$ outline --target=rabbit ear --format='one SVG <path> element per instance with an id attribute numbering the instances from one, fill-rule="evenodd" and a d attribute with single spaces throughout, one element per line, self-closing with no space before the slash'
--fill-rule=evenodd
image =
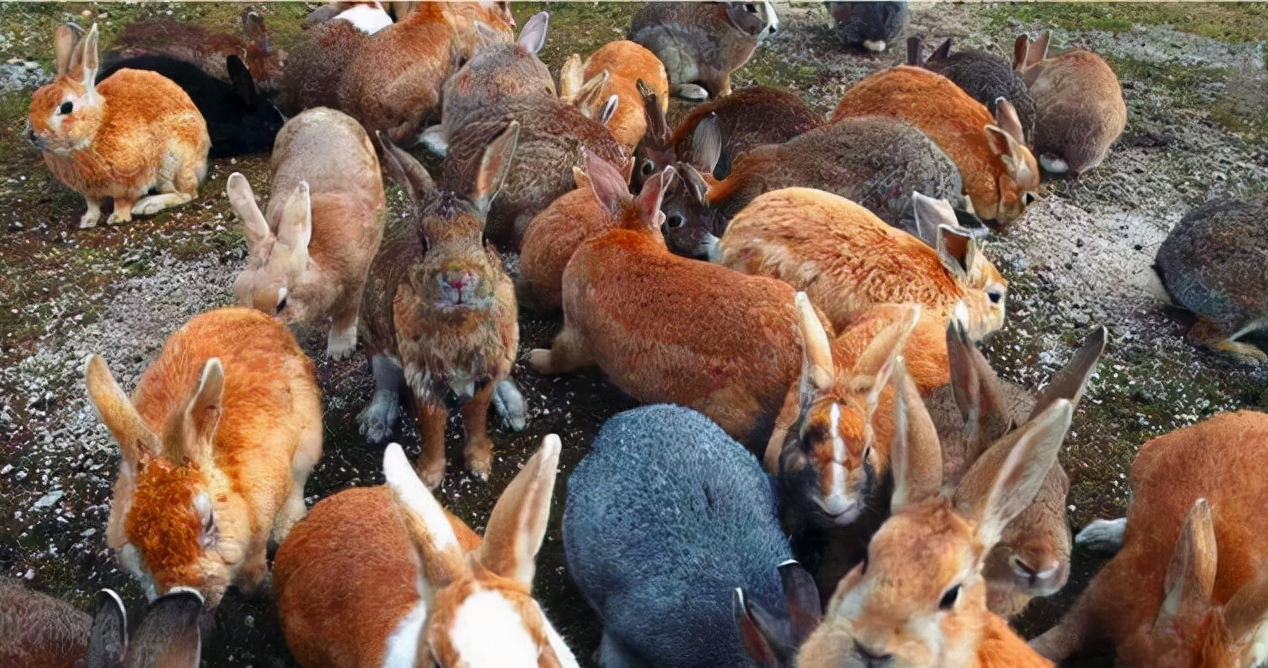
<path id="1" fill-rule="evenodd" d="M 583 85 L 584 72 L 580 55 L 575 53 L 567 58 L 560 71 L 559 80 L 559 97 L 561 102 L 568 105 L 574 104 L 580 97 L 580 92 Z"/>
<path id="2" fill-rule="evenodd" d="M 198 668 L 201 654 L 201 636 L 200 621 L 205 605 L 203 596 L 194 589 L 178 587 L 151 603 L 144 619 L 133 636 L 128 655 L 128 666 L 161 666 L 165 668 Z"/>
<path id="3" fill-rule="evenodd" d="M 258 13 L 254 11 L 247 11 L 242 15 L 243 32 L 252 43 L 262 50 L 268 52 L 270 49 L 268 32 L 263 17 Z"/>
<path id="4" fill-rule="evenodd" d="M 663 198 L 674 178 L 675 171 L 672 166 L 667 166 L 658 174 L 650 178 L 644 183 L 641 191 L 635 199 L 640 213 L 640 219 L 655 229 L 660 226 L 662 219 L 660 211 Z"/>
<path id="5" fill-rule="evenodd" d="M 927 62 L 935 62 L 944 60 L 949 57 L 952 44 L 951 38 L 947 38 L 944 42 L 939 45 L 928 58 Z"/>
<path id="6" fill-rule="evenodd" d="M 662 143 L 667 143 L 671 135 L 671 131 L 664 111 L 661 106 L 657 95 L 645 81 L 640 78 L 635 83 L 642 98 L 647 119 L 647 135 Z"/>
<path id="7" fill-rule="evenodd" d="M 703 172 L 713 172 L 721 157 L 722 143 L 720 130 L 716 113 L 711 113 L 709 116 L 699 122 L 692 135 L 691 163 Z"/>
<path id="8" fill-rule="evenodd" d="M 242 100 L 248 104 L 252 104 L 258 97 L 256 86 L 251 74 L 241 59 L 235 55 L 228 55 L 226 59 L 226 67 L 233 89 Z"/>
<path id="9" fill-rule="evenodd" d="M 88 668 L 115 668 L 122 665 L 128 645 L 126 609 L 119 595 L 111 589 L 101 589 L 96 596 L 97 601 L 92 623 L 88 648 Z"/>
<path id="10" fill-rule="evenodd" d="M 278 242 L 290 248 L 292 252 L 302 257 L 307 257 L 308 249 L 312 234 L 312 219 L 310 187 L 307 181 L 301 181 L 284 204 L 277 234 Z"/>
<path id="11" fill-rule="evenodd" d="M 1014 49 L 1014 70 L 1020 72 L 1030 68 L 1046 59 L 1049 44 L 1050 32 L 1045 30 L 1033 41 L 1026 35 L 1019 36 L 1015 42 Z"/>
<path id="12" fill-rule="evenodd" d="M 937 239 L 935 248 L 943 265 L 952 275 L 961 280 L 966 280 L 969 272 L 974 263 L 976 251 L 976 243 L 973 237 L 965 231 L 946 225 L 941 225 L 938 229 Z"/>
<path id="13" fill-rule="evenodd" d="M 791 560 L 779 566 L 782 587 L 789 616 L 790 636 L 790 647 L 798 648 L 821 621 L 822 611 L 818 589 L 812 575 L 797 561 Z"/>
<path id="14" fill-rule="evenodd" d="M 520 125 L 518 121 L 511 121 L 507 128 L 485 149 L 477 174 L 472 199 L 482 220 L 486 217 L 493 202 L 511 169 L 513 157 L 518 144 Z"/>
<path id="15" fill-rule="evenodd" d="M 1038 187 L 1038 177 L 1032 169 L 1032 163 L 1027 158 L 1030 152 L 1025 147 L 1024 141 L 1017 140 L 1014 135 L 997 125 L 986 125 L 985 131 L 992 151 L 998 156 L 1005 167 L 1008 175 L 1020 185 L 1024 184 L 1028 187 Z M 1020 133 L 1020 122 L 1016 127 Z"/>
<path id="16" fill-rule="evenodd" d="M 1104 326 L 1098 326 L 1063 369 L 1057 373 L 1039 397 L 1028 419 L 1032 419 L 1058 399 L 1067 399 L 1077 408 L 1078 403 L 1098 362 L 1106 347 L 1108 340 L 1108 332 Z"/>
<path id="17" fill-rule="evenodd" d="M 422 206 L 424 202 L 432 197 L 435 191 L 435 184 L 429 174 L 413 156 L 397 146 L 387 137 L 376 131 L 375 135 L 381 146 L 387 169 L 393 181 L 402 187 L 408 199 L 416 206 Z"/>
<path id="18" fill-rule="evenodd" d="M 890 463 L 894 484 L 891 500 L 891 511 L 898 512 L 902 507 L 938 495 L 942 484 L 942 451 L 937 432 L 917 389 L 905 366 L 905 359 L 900 355 L 894 361 L 894 368 L 891 375 L 894 392 L 894 434 L 890 449 Z"/>
<path id="19" fill-rule="evenodd" d="M 1249 645 L 1253 639 L 1261 638 L 1268 629 L 1268 569 L 1260 568 L 1256 576 L 1249 582 L 1241 586 L 1225 605 L 1224 610 L 1227 627 L 1234 642 L 1244 646 Z M 1251 661 L 1245 661 L 1243 665 L 1252 665 Z"/>
<path id="20" fill-rule="evenodd" d="M 876 334 L 855 363 L 850 373 L 854 376 L 875 376 L 885 366 L 890 364 L 895 357 L 901 354 L 908 337 L 914 329 L 919 319 L 921 310 L 918 304 L 905 304 L 907 311 L 905 317 L 884 327 Z"/>
<path id="21" fill-rule="evenodd" d="M 89 396 L 105 424 L 119 444 L 123 458 L 134 470 L 146 451 L 153 453 L 159 450 L 159 439 L 146 424 L 112 375 L 104 359 L 95 354 L 88 363 L 85 376 Z"/>
<path id="22" fill-rule="evenodd" d="M 921 38 L 913 35 L 908 38 L 907 43 L 907 57 L 906 64 L 910 66 L 922 66 L 924 63 L 922 58 L 923 42 Z"/>
<path id="23" fill-rule="evenodd" d="M 946 338 L 952 388 L 955 401 L 965 422 L 965 439 L 968 448 L 964 455 L 964 467 L 971 465 L 985 447 L 1006 434 L 1012 426 L 1003 389 L 997 375 L 968 335 L 966 319 L 960 316 L 962 304 L 957 306 L 957 316 L 948 323 Z"/>
<path id="24" fill-rule="evenodd" d="M 537 54 L 543 46 L 546 39 L 549 22 L 549 12 L 542 11 L 534 15 L 525 23 L 518 40 L 517 44 L 530 54 Z"/>
<path id="25" fill-rule="evenodd" d="M 585 170 L 578 166 L 573 166 L 573 171 L 574 183 L 577 189 L 591 189 L 592 187 L 591 181 Z"/>
<path id="26" fill-rule="evenodd" d="M 1013 137 L 1014 140 L 1024 145 L 1025 141 L 1024 134 L 1020 120 L 1014 107 L 1007 99 L 1001 96 L 995 99 L 995 114 L 996 124 Z"/>
<path id="27" fill-rule="evenodd" d="M 1018 429 L 1004 441 L 992 446 L 968 471 L 956 492 L 956 502 L 965 515 L 976 522 L 978 541 L 985 554 L 997 543 L 1005 526 L 1033 502 L 1049 472 L 1056 463 L 1059 449 L 1070 426 L 1072 411 L 1071 403 L 1063 399 L 1057 401 L 1039 416 Z"/>
<path id="28" fill-rule="evenodd" d="M 173 412 L 164 429 L 164 454 L 175 463 L 185 462 L 202 463 L 210 461 L 214 437 L 223 413 L 224 368 L 220 359 L 213 357 L 204 363 L 199 379 L 182 410 Z"/>
<path id="29" fill-rule="evenodd" d="M 608 98 L 600 112 L 598 120 L 600 123 L 606 126 L 614 116 L 619 106 L 619 99 L 618 95 L 614 94 Z"/>
<path id="30" fill-rule="evenodd" d="M 61 77 L 69 74 L 79 34 L 71 24 L 62 24 L 56 29 L 54 43 L 55 55 L 54 59 L 56 76 Z"/>
<path id="31" fill-rule="evenodd" d="M 755 612 L 755 605 L 745 594 L 741 587 L 733 590 L 732 603 L 733 614 L 739 634 L 741 644 L 750 660 L 759 668 L 780 668 L 780 663 L 774 649 L 772 640 L 768 638 L 766 629 L 762 627 Z"/>
<path id="32" fill-rule="evenodd" d="M 694 166 L 683 163 L 679 165 L 682 171 L 681 175 L 684 181 L 688 184 L 697 200 L 701 204 L 707 204 L 707 194 L 709 189 L 709 185 L 699 171 Z"/>
<path id="33" fill-rule="evenodd" d="M 767 20 L 758 14 L 758 10 L 753 3 L 737 2 L 726 2 L 726 13 L 729 21 L 735 28 L 748 35 L 755 36 L 761 33 L 767 27 Z"/>
<path id="34" fill-rule="evenodd" d="M 248 241 L 249 247 L 253 249 L 270 240 L 274 236 L 263 214 L 260 210 L 252 189 L 246 177 L 237 171 L 229 176 L 226 186 L 226 192 L 230 202 L 231 208 L 242 222 L 244 235 Z"/>
<path id="35" fill-rule="evenodd" d="M 586 165 L 586 172 L 590 180 L 591 187 L 598 201 L 611 216 L 615 217 L 619 216 L 625 205 L 630 199 L 629 187 L 623 175 L 612 165 L 597 155 L 587 149 L 583 149 Z M 649 179 L 649 183 L 655 179 Z"/>
<path id="36" fill-rule="evenodd" d="M 940 226 L 958 227 L 958 222 L 953 208 L 947 200 L 933 198 L 913 190 L 912 195 L 913 212 L 919 237 L 929 246 L 936 248 L 938 243 L 938 230 Z"/>
<path id="37" fill-rule="evenodd" d="M 386 485 L 392 492 L 406 522 L 407 528 L 420 558 L 423 572 L 427 581 L 437 588 L 444 586 L 460 575 L 465 567 L 459 542 L 444 510 L 411 466 L 399 443 L 390 443 L 384 451 L 383 466 Z"/>
<path id="38" fill-rule="evenodd" d="M 96 75 L 99 67 L 99 60 L 98 47 L 99 35 L 98 26 L 94 23 L 83 41 L 79 64 L 82 69 L 82 85 L 89 90 L 95 90 Z M 70 73 L 74 77 L 74 72 Z"/>
<path id="39" fill-rule="evenodd" d="M 527 587 L 531 587 L 535 568 L 535 558 L 542 544 L 547 526 L 562 443 L 556 434 L 548 434 L 543 440 L 540 448 L 511 482 L 499 498 L 490 516 L 484 541 L 475 554 L 476 561 L 495 574 L 513 579 Z"/>
<path id="40" fill-rule="evenodd" d="M 1159 610 L 1159 616 L 1155 623 L 1155 632 L 1169 628 L 1171 619 L 1183 611 L 1195 609 L 1203 611 L 1210 606 L 1217 568 L 1217 547 L 1210 506 L 1205 498 L 1198 498 L 1187 515 L 1167 569 L 1164 584 L 1165 598 Z"/>
<path id="41" fill-rule="evenodd" d="M 803 412 L 808 409 L 818 395 L 831 389 L 834 382 L 835 369 L 831 355 L 831 345 L 825 329 L 805 292 L 797 292 L 794 300 L 802 342 L 802 352 L 803 362 L 799 385 L 800 406 Z"/>

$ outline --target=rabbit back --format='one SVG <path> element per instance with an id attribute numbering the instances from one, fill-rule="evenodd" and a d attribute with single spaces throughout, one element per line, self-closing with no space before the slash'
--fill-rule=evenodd
<path id="1" fill-rule="evenodd" d="M 292 115 L 309 108 L 322 107 L 340 109 L 339 87 L 342 74 L 350 69 L 358 51 L 369 36 L 348 20 L 330 20 L 318 24 L 305 31 L 289 54 L 278 103 L 280 110 Z"/>
<path id="2" fill-rule="evenodd" d="M 692 110 L 674 130 L 668 143 L 675 148 L 679 159 L 691 160 L 695 130 L 700 122 L 715 115 L 722 142 L 722 152 L 713 170 L 714 177 L 720 179 L 728 175 L 736 159 L 757 146 L 782 143 L 822 125 L 822 119 L 796 95 L 786 90 L 767 87 L 753 87 L 738 91 L 728 96 L 699 105 Z"/>
<path id="3" fill-rule="evenodd" d="M 589 185 L 564 194 L 555 200 L 532 220 L 524 235 L 520 251 L 520 274 L 517 280 L 517 293 L 521 303 L 528 303 L 540 310 L 557 311 L 562 307 L 562 279 L 565 267 L 578 246 L 588 238 L 614 225 L 615 221 L 596 199 Z"/>
<path id="4" fill-rule="evenodd" d="M 1217 199 L 1201 205 L 1184 216 L 1159 247 L 1154 267 L 1174 303 L 1194 313 L 1215 326 L 1220 335 L 1227 337 L 1268 314 L 1268 206 L 1239 200 Z"/>
<path id="5" fill-rule="evenodd" d="M 375 149 L 368 134 L 354 118 L 336 110 L 317 107 L 293 117 L 278 134 L 270 163 L 274 175 L 273 188 L 274 193 L 288 193 L 299 187 L 300 181 L 306 181 L 313 196 L 324 193 L 351 193 L 371 204 L 383 202 L 383 184 Z M 265 216 L 271 221 L 278 220 L 286 198 L 274 196 L 269 203 Z"/>
<path id="6" fill-rule="evenodd" d="M 733 620 L 731 594 L 737 586 L 768 610 L 784 609 L 777 567 L 792 556 L 776 517 L 776 501 L 770 481 L 753 455 L 700 413 L 677 406 L 655 404 L 619 413 L 604 424 L 589 453 L 570 477 L 563 523 L 564 542 L 570 574 L 604 622 L 604 630 L 652 666 L 749 666 Z"/>
<path id="7" fill-rule="evenodd" d="M 1075 50 L 1043 62 L 1025 73 L 1037 111 L 1035 141 L 1036 153 L 1059 156 L 1065 160 L 1071 173 L 1076 175 L 1099 165 L 1125 128 L 1127 115 L 1120 84 L 1113 70 L 1099 55 L 1083 50 Z"/>
<path id="8" fill-rule="evenodd" d="M 978 50 L 956 52 L 945 58 L 927 60 L 922 66 L 946 77 L 961 87 L 964 91 L 987 107 L 988 111 L 995 114 L 997 98 L 1003 97 L 1013 105 L 1021 124 L 1026 142 L 1032 145 L 1035 139 L 1036 105 L 1026 83 L 1013 69 L 1010 63 L 998 55 Z"/>
<path id="9" fill-rule="evenodd" d="M 870 51 L 879 52 L 885 51 L 894 40 L 906 27 L 909 21 L 909 8 L 907 2 L 876 2 L 825 2 L 834 21 L 837 36 L 846 46 L 863 47 Z"/>
<path id="10" fill-rule="evenodd" d="M 655 2 L 646 4 L 632 19 L 629 38 L 652 51 L 664 64 L 671 86 L 676 87 L 682 84 L 697 83 L 703 87 L 711 98 L 730 95 L 730 75 L 750 60 L 757 47 L 761 30 L 745 32 L 734 25 L 728 17 L 727 2 Z"/>

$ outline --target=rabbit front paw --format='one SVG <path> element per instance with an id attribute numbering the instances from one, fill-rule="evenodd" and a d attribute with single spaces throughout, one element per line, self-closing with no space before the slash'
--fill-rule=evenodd
<path id="1" fill-rule="evenodd" d="M 359 431 L 371 444 L 382 444 L 388 439 L 399 416 L 399 396 L 394 390 L 377 390 L 372 401 L 361 413 L 358 417 L 360 425 Z"/>
<path id="2" fill-rule="evenodd" d="M 351 327 L 343 330 L 339 330 L 332 327 L 328 335 L 328 344 L 326 353 L 329 358 L 336 360 L 341 360 L 347 358 L 355 350 L 357 341 L 357 328 L 355 324 Z"/>
<path id="3" fill-rule="evenodd" d="M 491 471 L 492 449 L 492 442 L 486 438 L 484 439 L 472 439 L 466 450 L 466 464 L 469 471 L 483 481 L 487 481 Z"/>
<path id="4" fill-rule="evenodd" d="M 493 406 L 500 418 L 504 427 L 517 432 L 522 431 L 526 426 L 526 401 L 513 380 L 508 378 L 498 383 L 494 391 L 493 400 Z"/>
<path id="5" fill-rule="evenodd" d="M 87 210 L 80 219 L 78 225 L 79 229 L 89 229 L 95 227 L 101 219 L 101 210 L 98 202 L 91 200 L 86 200 L 87 206 Z"/>
<path id="6" fill-rule="evenodd" d="M 194 198 L 191 194 L 176 192 L 174 193 L 166 193 L 144 197 L 131 206 L 131 214 L 142 216 L 154 215 L 167 208 L 187 203 Z"/>

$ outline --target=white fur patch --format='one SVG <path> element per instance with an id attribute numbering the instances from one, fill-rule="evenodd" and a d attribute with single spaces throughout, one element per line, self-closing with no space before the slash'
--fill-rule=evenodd
<path id="1" fill-rule="evenodd" d="M 383 467 L 387 485 L 399 496 L 404 504 L 420 516 L 428 530 L 436 550 L 458 549 L 458 541 L 442 508 L 427 488 L 418 477 L 399 444 L 391 442 L 385 450 Z"/>
<path id="2" fill-rule="evenodd" d="M 887 44 L 884 40 L 866 40 L 863 44 L 866 49 L 873 52 L 882 52 L 886 50 Z"/>
<path id="3" fill-rule="evenodd" d="M 465 599 L 458 610 L 449 633 L 450 640 L 459 657 L 459 663 L 470 668 L 534 668 L 538 665 L 539 649 L 529 633 L 521 616 L 506 598 L 496 591 L 480 590 Z"/>
<path id="4" fill-rule="evenodd" d="M 392 24 L 392 19 L 384 9 L 363 5 L 357 5 L 342 12 L 334 18 L 347 20 L 364 33 L 371 35 Z"/>
<path id="5" fill-rule="evenodd" d="M 158 596 L 155 582 L 144 568 L 140 554 L 136 547 L 131 544 L 126 544 L 119 552 L 118 557 L 121 565 L 137 579 L 143 590 L 148 602 L 153 602 Z"/>
<path id="6" fill-rule="evenodd" d="M 571 650 L 565 643 L 563 639 L 550 623 L 543 614 L 544 628 L 550 645 L 560 663 L 563 668 L 579 668 L 579 664 Z"/>
<path id="7" fill-rule="evenodd" d="M 382 668 L 412 668 L 415 664 L 417 657 L 418 646 L 428 614 L 428 603 L 420 594 L 420 599 L 416 605 L 397 625 L 387 640 Z"/>
<path id="8" fill-rule="evenodd" d="M 845 443 L 840 433 L 840 421 L 841 407 L 839 403 L 833 403 L 830 410 L 830 425 L 833 448 L 833 462 L 844 464 L 846 457 L 846 448 Z M 832 466 L 831 491 L 833 495 L 847 495 L 846 484 L 843 466 Z"/>
<path id="9" fill-rule="evenodd" d="M 772 3 L 768 0 L 763 0 L 762 4 L 764 16 L 768 26 L 762 31 L 761 36 L 767 37 L 778 31 L 779 25 L 779 20 Z"/>

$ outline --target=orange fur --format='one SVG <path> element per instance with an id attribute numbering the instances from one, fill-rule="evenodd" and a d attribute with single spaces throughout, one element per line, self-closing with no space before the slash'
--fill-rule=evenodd
<path id="1" fill-rule="evenodd" d="M 928 397 L 934 390 L 950 382 L 950 375 L 944 321 L 923 309 L 903 348 L 903 353 L 907 368 L 922 396 Z M 852 368 L 874 338 L 881 330 L 907 317 L 909 307 L 899 304 L 879 304 L 852 314 L 848 325 L 842 329 L 832 344 L 832 359 L 838 369 Z"/>
<path id="2" fill-rule="evenodd" d="M 615 114 L 606 124 L 616 140 L 631 154 L 646 133 L 647 120 L 641 95 L 635 82 L 642 80 L 656 93 L 664 111 L 668 111 L 669 83 L 663 64 L 652 52 L 637 43 L 626 40 L 617 40 L 604 45 L 589 56 L 583 65 L 584 81 L 607 71 L 611 77 L 598 95 L 601 106 L 612 95 L 616 95 L 619 101 Z"/>
<path id="3" fill-rule="evenodd" d="M 849 116 L 888 115 L 906 120 L 922 130 L 950 156 L 959 167 L 966 194 L 972 202 L 975 212 L 983 218 L 1007 222 L 1020 216 L 1026 206 L 1021 193 L 1038 189 L 1039 170 L 1033 155 L 1023 145 L 1017 145 L 1019 168 L 1024 170 L 1024 176 L 1003 161 L 986 127 L 997 123 L 988 110 L 947 78 L 922 68 L 901 65 L 869 75 L 847 92 L 832 115 L 833 121 Z"/>
<path id="4" fill-rule="evenodd" d="M 561 196 L 531 221 L 521 243 L 520 274 L 516 281 L 517 294 L 521 303 L 526 302 L 541 310 L 554 311 L 562 308 L 562 281 L 565 268 L 577 248 L 587 239 L 615 224 L 606 210 L 597 201 L 589 184 Z"/>

